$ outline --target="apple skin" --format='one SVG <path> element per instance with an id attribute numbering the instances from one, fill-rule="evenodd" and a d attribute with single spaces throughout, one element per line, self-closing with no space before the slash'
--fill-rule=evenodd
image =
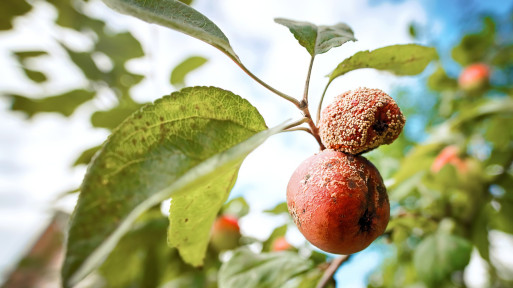
<path id="1" fill-rule="evenodd" d="M 234 217 L 226 215 L 222 215 L 217 218 L 212 227 L 211 239 L 211 243 L 214 248 L 218 251 L 222 251 L 229 250 L 233 249 L 239 246 L 239 241 L 241 237 L 240 228 L 238 223 L 238 219 Z"/>
<path id="2" fill-rule="evenodd" d="M 379 172 L 373 164 L 362 156 L 348 154 L 330 149 L 325 149 L 302 162 L 292 175 L 287 188 L 287 200 L 288 210 L 299 230 L 309 242 L 323 251 L 336 254 L 351 254 L 362 250 L 369 246 L 376 238 L 384 233 L 390 217 L 390 206 L 384 183 Z"/>
<path id="3" fill-rule="evenodd" d="M 274 252 L 281 251 L 289 250 L 293 249 L 293 246 L 284 238 L 286 237 L 280 237 L 276 239 L 273 242 L 272 246 L 271 251 L 276 251 Z"/>
<path id="4" fill-rule="evenodd" d="M 482 63 L 474 63 L 464 68 L 458 79 L 458 81 L 460 88 L 466 91 L 470 92 L 474 91 L 479 90 L 485 87 L 489 84 L 490 70 L 489 65 Z"/>

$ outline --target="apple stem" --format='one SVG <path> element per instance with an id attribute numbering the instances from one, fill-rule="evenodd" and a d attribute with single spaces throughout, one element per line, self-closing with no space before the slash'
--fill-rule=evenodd
<path id="1" fill-rule="evenodd" d="M 322 106 L 324 98 L 329 86 L 330 86 L 331 82 L 330 80 L 325 87 L 321 96 L 321 98 L 319 102 L 317 110 L 317 115 L 316 120 L 317 126 L 319 123 L 321 114 Z"/>
<path id="2" fill-rule="evenodd" d="M 342 255 L 342 256 L 335 259 L 331 262 L 329 266 L 325 271 L 322 277 L 318 283 L 316 287 L 317 288 L 324 288 L 332 278 L 335 273 L 340 266 L 350 258 L 350 255 Z"/>
<path id="3" fill-rule="evenodd" d="M 322 142 L 319 134 L 319 130 L 317 126 L 315 125 L 313 121 L 307 105 L 303 108 L 300 107 L 301 111 L 306 119 L 307 119 L 306 124 L 307 122 L 310 128 L 311 132 L 311 133 L 317 141 L 320 147 L 320 149 L 321 151 L 325 149 L 325 147 Z"/>

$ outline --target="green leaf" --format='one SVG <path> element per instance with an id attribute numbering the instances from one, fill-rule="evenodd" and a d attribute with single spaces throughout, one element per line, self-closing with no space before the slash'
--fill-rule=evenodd
<path id="1" fill-rule="evenodd" d="M 170 79 L 170 83 L 174 86 L 181 87 L 185 86 L 185 77 L 191 72 L 205 64 L 208 60 L 206 58 L 199 56 L 191 56 L 176 66 L 171 73 Z"/>
<path id="2" fill-rule="evenodd" d="M 138 40 L 129 32 L 115 34 L 103 33 L 96 44 L 96 50 L 105 53 L 108 57 L 112 59 L 114 63 L 123 63 L 131 59 L 140 57 L 144 56 L 144 52 L 142 47 Z"/>
<path id="3" fill-rule="evenodd" d="M 180 202 L 185 196 L 207 189 L 209 198 L 224 198 L 228 193 L 229 184 L 217 182 L 221 179 L 233 179 L 243 159 L 270 136 L 283 130 L 287 124 L 263 131 L 265 124 L 258 111 L 245 100 L 228 91 L 212 87 L 192 87 L 173 93 L 138 111 L 128 118 L 113 132 L 91 164 L 82 184 L 80 196 L 70 225 L 67 252 L 62 272 L 63 283 L 68 287 L 74 285 L 99 265 L 133 223 L 145 211 L 172 196 L 171 208 L 183 206 Z M 207 213 L 198 210 L 187 222 L 183 218 L 179 226 L 171 226 L 171 234 L 187 230 L 190 223 L 197 223 L 200 218 L 211 224 L 202 225 L 200 229 L 209 229 L 217 211 L 212 210 Z M 190 238 L 188 244 L 197 246 L 197 242 L 209 242 L 200 236 L 206 231 L 197 231 L 198 235 Z M 185 245 L 177 249 L 187 252 L 190 246 Z M 200 197 L 197 202 L 205 204 L 207 200 Z M 220 189 L 208 189 L 209 185 Z"/>
<path id="4" fill-rule="evenodd" d="M 285 282 L 313 268 L 313 263 L 293 252 L 264 253 L 256 254 L 246 249 L 238 249 L 234 254 L 232 258 L 221 266 L 218 283 L 220 288 L 237 288 L 241 287 L 250 288 L 256 288 L 265 287 L 267 288 L 282 287 Z"/>
<path id="5" fill-rule="evenodd" d="M 277 204 L 274 208 L 266 210 L 264 212 L 273 214 L 278 215 L 283 213 L 287 213 L 288 215 L 288 207 L 286 202 L 282 202 L 282 203 Z"/>
<path id="6" fill-rule="evenodd" d="M 415 186 L 416 184 L 422 177 L 417 175 L 425 174 L 432 164 L 436 156 L 439 152 L 443 145 L 440 143 L 432 143 L 430 144 L 418 145 L 407 154 L 402 160 L 400 165 L 400 169 L 396 172 L 393 178 L 395 182 L 388 188 L 396 189 L 396 186 L 400 186 L 409 179 L 412 179 L 409 187 Z M 411 178 L 416 178 L 416 181 Z"/>
<path id="7" fill-rule="evenodd" d="M 494 115 L 494 117 L 490 119 L 490 123 L 488 124 L 483 136 L 488 142 L 493 143 L 495 150 L 501 150 L 508 151 L 511 144 L 511 140 L 513 139 L 513 132 L 509 129 L 504 129 L 504 127 L 508 127 L 513 124 L 513 115 Z M 510 157 L 504 157 L 504 159 L 510 159 Z"/>
<path id="8" fill-rule="evenodd" d="M 493 218 L 493 228 L 513 235 L 513 224 L 510 219 L 513 219 L 513 197 L 504 197 L 497 199 L 500 206 L 499 210 Z M 507 189 L 511 189 L 511 187 L 507 187 Z M 508 194 L 505 195 L 508 196 Z"/>
<path id="9" fill-rule="evenodd" d="M 472 242 L 476 247 L 480 254 L 486 261 L 490 261 L 490 249 L 489 251 L 490 244 L 488 236 L 489 234 L 489 224 L 491 217 L 495 214 L 493 207 L 488 203 L 481 207 L 481 209 L 472 225 Z"/>
<path id="10" fill-rule="evenodd" d="M 243 197 L 238 197 L 230 200 L 226 203 L 224 204 L 222 208 L 219 212 L 220 215 L 229 215 L 233 216 L 237 218 L 240 218 L 248 214 L 250 209 L 249 205 Z"/>
<path id="11" fill-rule="evenodd" d="M 457 80 L 449 77 L 446 73 L 442 66 L 438 66 L 437 70 L 430 75 L 427 81 L 427 84 L 429 88 L 435 91 L 443 91 L 448 90 L 453 91 L 458 89 L 458 85 Z"/>
<path id="12" fill-rule="evenodd" d="M 23 67 L 24 68 L 22 68 L 26 76 L 31 80 L 37 83 L 41 83 L 46 82 L 48 78 L 47 77 L 45 74 L 39 71 L 38 71 Z"/>
<path id="13" fill-rule="evenodd" d="M 93 60 L 90 52 L 76 52 L 64 46 L 63 46 L 67 52 L 70 58 L 79 69 L 81 69 L 87 79 L 92 80 L 102 80 L 103 73 L 97 66 Z"/>
<path id="14" fill-rule="evenodd" d="M 52 112 L 61 114 L 67 117 L 73 113 L 77 107 L 93 98 L 96 92 L 94 92 L 83 90 L 73 90 L 60 95 L 37 99 L 33 99 L 18 95 L 10 95 L 13 100 L 11 110 L 24 112 L 29 118 L 38 113 L 47 112 Z"/>
<path id="15" fill-rule="evenodd" d="M 277 238 L 284 237 L 287 231 L 288 225 L 285 224 L 274 229 L 273 231 L 267 240 L 263 242 L 262 252 L 271 252 L 273 243 Z"/>
<path id="16" fill-rule="evenodd" d="M 181 262 L 175 250 L 167 248 L 166 242 L 162 235 L 165 233 L 168 223 L 167 219 L 158 211 L 151 211 L 144 214 L 144 218 L 148 218 L 148 214 L 157 214 L 151 219 L 145 219 L 125 235 L 99 269 L 99 272 L 108 287 L 136 287 L 141 285 L 146 260 L 154 250 L 159 250 L 163 258 L 172 259 L 168 256 L 174 256 L 176 262 Z M 153 270 L 159 270 L 158 264 L 171 265 L 176 263 L 164 263 L 169 261 L 162 261 L 156 261 L 150 265 Z"/>
<path id="17" fill-rule="evenodd" d="M 204 269 L 196 269 L 183 262 L 176 249 L 171 249 L 167 246 L 165 235 L 169 221 L 161 212 L 159 204 L 146 212 L 137 219 L 132 229 L 124 235 L 105 261 L 98 269 L 102 285 L 91 285 L 92 288 L 97 286 L 113 288 L 140 287 L 211 287 L 207 285 L 217 282 L 212 277 L 208 278 L 203 275 L 205 270 L 213 268 L 217 271 L 220 266 L 217 254 L 211 253 L 209 258 L 210 262 L 205 265 Z"/>
<path id="18" fill-rule="evenodd" d="M 452 56 L 454 60 L 463 66 L 465 66 L 476 62 L 483 61 L 487 58 L 487 54 L 491 51 L 491 47 L 494 45 L 495 37 L 495 24 L 493 19 L 489 17 L 485 17 L 483 21 L 484 28 L 479 33 L 471 34 L 464 36 L 459 44 L 453 48 L 452 52 Z"/>
<path id="19" fill-rule="evenodd" d="M 238 57 L 235 53 L 230 45 L 229 41 L 222 31 L 209 19 L 205 16 L 191 7 L 179 1 L 173 0 L 148 0 L 144 1 L 136 0 L 102 0 L 111 8 L 119 12 L 133 16 L 150 23 L 153 23 L 173 29 L 203 41 L 219 49 L 233 60 L 240 63 Z"/>
<path id="20" fill-rule="evenodd" d="M 96 152 L 100 150 L 101 146 L 102 145 L 98 145 L 90 148 L 82 152 L 80 156 L 77 158 L 73 164 L 73 166 L 76 166 L 85 164 L 85 165 L 89 164 L 91 160 L 96 153 Z"/>
<path id="21" fill-rule="evenodd" d="M 305 47 L 308 52 L 311 56 L 324 53 L 328 51 L 332 48 L 340 46 L 349 41 L 357 41 L 352 30 L 346 23 L 340 23 L 330 26 L 320 26 L 307 22 L 297 21 L 280 18 L 276 18 L 275 22 L 288 27 L 290 31 L 299 42 L 301 46 Z"/>
<path id="22" fill-rule="evenodd" d="M 49 54 L 45 51 L 33 50 L 35 51 L 18 51 L 14 52 L 14 54 L 18 59 L 21 63 L 22 63 L 29 58 L 33 58 L 45 55 L 47 55 Z"/>
<path id="23" fill-rule="evenodd" d="M 363 68 L 371 68 L 388 71 L 397 75 L 415 75 L 421 73 L 429 63 L 438 58 L 437 53 L 435 48 L 412 44 L 406 44 L 404 45 L 394 45 L 381 48 L 371 51 L 361 51 L 341 62 L 329 76 L 329 82 L 331 82 L 336 78 L 345 74 L 351 71 Z"/>
<path id="24" fill-rule="evenodd" d="M 307 272 L 303 273 L 292 279 L 284 284 L 281 288 L 312 288 L 316 287 L 319 282 L 324 274 L 326 270 L 316 267 Z M 335 280 L 332 278 L 323 288 L 335 288 L 336 286 Z"/>
<path id="25" fill-rule="evenodd" d="M 412 22 L 411 22 L 408 27 L 408 31 L 411 37 L 416 38 L 418 36 L 417 25 L 416 23 Z"/>
<path id="26" fill-rule="evenodd" d="M 314 268 L 309 271 L 298 277 L 300 281 L 298 286 L 296 287 L 299 288 L 308 288 L 317 287 L 317 286 L 319 282 L 322 278 L 325 272 L 325 270 L 318 268 Z M 324 287 L 327 288 L 335 288 L 336 286 L 335 280 L 332 277 Z"/>
<path id="27" fill-rule="evenodd" d="M 493 60 L 492 58 L 491 63 L 495 66 L 504 67 L 507 69 L 511 64 L 513 60 L 513 45 L 507 45 L 505 46 L 501 46 L 501 49 L 494 51 Z"/>
<path id="28" fill-rule="evenodd" d="M 415 267 L 419 277 L 428 283 L 433 284 L 439 283 L 446 279 L 450 279 L 452 272 L 462 270 L 469 263 L 472 249 L 472 244 L 464 238 L 446 233 L 438 230 L 435 234 L 425 237 L 415 250 L 413 259 Z"/>
<path id="29" fill-rule="evenodd" d="M 94 112 L 91 116 L 91 122 L 94 127 L 102 128 L 106 128 L 112 130 L 115 128 L 124 120 L 130 115 L 141 107 L 143 106 L 143 104 L 131 103 L 129 105 L 117 106 L 109 110 L 103 111 L 98 111 Z"/>
<path id="30" fill-rule="evenodd" d="M 242 162 L 241 160 L 238 165 L 234 165 L 223 173 L 215 172 L 213 179 L 205 179 L 193 189 L 189 189 L 186 193 L 181 193 L 172 197 L 169 218 L 170 223 L 168 231 L 168 246 L 175 247 L 179 250 L 180 255 L 185 262 L 197 267 L 203 264 L 205 255 L 210 239 L 211 228 L 222 205 L 228 197 L 237 177 L 239 166 Z"/>
<path id="31" fill-rule="evenodd" d="M 33 7 L 25 1 L 21 0 L 2 0 L 0 3 L 0 30 L 8 30 L 13 28 L 12 23 L 13 18 L 28 13 Z"/>
<path id="32" fill-rule="evenodd" d="M 482 117 L 486 117 L 491 115 L 506 114 L 504 115 L 513 114 L 513 100 L 510 98 L 501 98 L 497 99 L 493 99 L 485 101 L 481 104 L 477 104 L 477 103 L 468 109 L 462 109 L 461 113 L 456 118 L 452 119 L 449 124 L 453 127 L 464 124 L 466 122 L 475 121 Z"/>

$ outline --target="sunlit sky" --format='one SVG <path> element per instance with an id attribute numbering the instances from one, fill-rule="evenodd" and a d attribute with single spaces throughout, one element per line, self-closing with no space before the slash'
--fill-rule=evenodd
<path id="1" fill-rule="evenodd" d="M 513 1 L 387 1 L 381 0 L 319 1 L 273 0 L 251 1 L 223 0 L 216 1 L 196 0 L 193 7 L 207 16 L 223 30 L 240 59 L 251 71 L 276 89 L 299 98 L 303 92 L 309 56 L 285 27 L 274 23 L 274 18 L 280 17 L 326 25 L 344 22 L 352 27 L 358 41 L 348 43 L 316 58 L 310 85 L 310 103 L 316 104 L 327 80 L 324 76 L 345 58 L 360 50 L 370 50 L 389 45 L 416 42 L 408 35 L 408 25 L 413 22 L 425 27 L 431 36 L 425 40 L 444 48 L 456 43 L 462 30 L 479 29 L 472 23 L 464 23 L 464 15 L 470 11 L 507 11 Z M 88 115 L 94 107 L 108 107 L 108 103 L 96 102 L 79 108 L 70 121 L 54 115 L 39 115 L 27 122 L 21 114 L 7 112 L 9 103 L 1 97 L 0 107 L 0 233 L 0 284 L 7 270 L 33 241 L 48 220 L 53 207 L 72 209 L 74 199 L 54 201 L 59 194 L 79 187 L 85 167 L 70 169 L 71 164 L 82 150 L 101 143 L 108 135 L 106 131 L 91 128 Z M 134 89 L 135 99 L 142 101 L 151 101 L 174 90 L 168 81 L 170 70 L 187 56 L 199 55 L 209 59 L 208 63 L 187 78 L 187 85 L 217 86 L 231 91 L 249 100 L 261 113 L 270 127 L 289 119 L 299 119 L 301 116 L 295 107 L 254 82 L 223 54 L 211 46 L 182 34 L 113 12 L 98 0 L 91 1 L 90 10 L 104 19 L 116 30 L 129 29 L 142 41 L 147 57 L 129 62 L 129 68 L 147 75 L 148 79 Z M 251 154 L 243 164 L 232 196 L 244 195 L 251 204 L 252 211 L 241 223 L 243 233 L 263 239 L 279 224 L 276 219 L 263 215 L 261 211 L 285 200 L 285 190 L 290 175 L 300 162 L 318 150 L 315 140 L 304 131 L 275 135 Z M 35 86 L 24 80 L 15 67 L 16 63 L 8 57 L 8 50 L 13 47 L 32 49 L 42 46 L 49 49 L 54 31 L 47 20 L 56 17 L 56 12 L 48 5 L 37 5 L 29 19 L 16 21 L 15 33 L 0 35 L 1 89 L 36 93 L 68 89 L 84 80 L 58 59 L 62 54 L 57 51 L 50 61 L 40 63 L 50 75 L 51 83 L 42 87 Z M 391 93 L 396 85 L 416 85 L 417 77 L 400 78 L 384 73 L 365 69 L 352 72 L 333 83 L 327 94 L 326 103 L 337 94 L 362 86 L 382 89 Z M 371 270 L 352 269 L 349 265 L 337 274 L 350 287 L 365 287 L 364 275 Z M 375 250 L 359 254 L 353 262 L 361 261 L 370 269 L 378 266 L 381 253 Z M 296 231 L 287 236 L 292 243 L 299 244 L 304 240 Z M 69 36 L 69 42 L 79 48 L 89 44 Z"/>

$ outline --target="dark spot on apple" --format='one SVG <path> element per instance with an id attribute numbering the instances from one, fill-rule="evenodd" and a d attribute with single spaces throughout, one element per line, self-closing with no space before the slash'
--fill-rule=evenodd
<path id="1" fill-rule="evenodd" d="M 380 184 L 377 185 L 377 190 L 379 194 L 379 197 L 378 204 L 380 207 L 382 206 L 384 202 L 388 197 L 386 193 L 386 187 Z"/>
<path id="2" fill-rule="evenodd" d="M 362 216 L 360 218 L 358 222 L 359 228 L 360 228 L 360 232 L 364 233 L 369 232 L 371 231 L 373 227 L 372 228 L 373 218 L 376 216 L 374 212 L 369 211 L 369 209 L 366 209 Z"/>
<path id="3" fill-rule="evenodd" d="M 378 120 L 377 122 L 372 125 L 372 127 L 376 132 L 377 134 L 381 136 L 388 128 L 390 126 L 384 121 Z"/>

